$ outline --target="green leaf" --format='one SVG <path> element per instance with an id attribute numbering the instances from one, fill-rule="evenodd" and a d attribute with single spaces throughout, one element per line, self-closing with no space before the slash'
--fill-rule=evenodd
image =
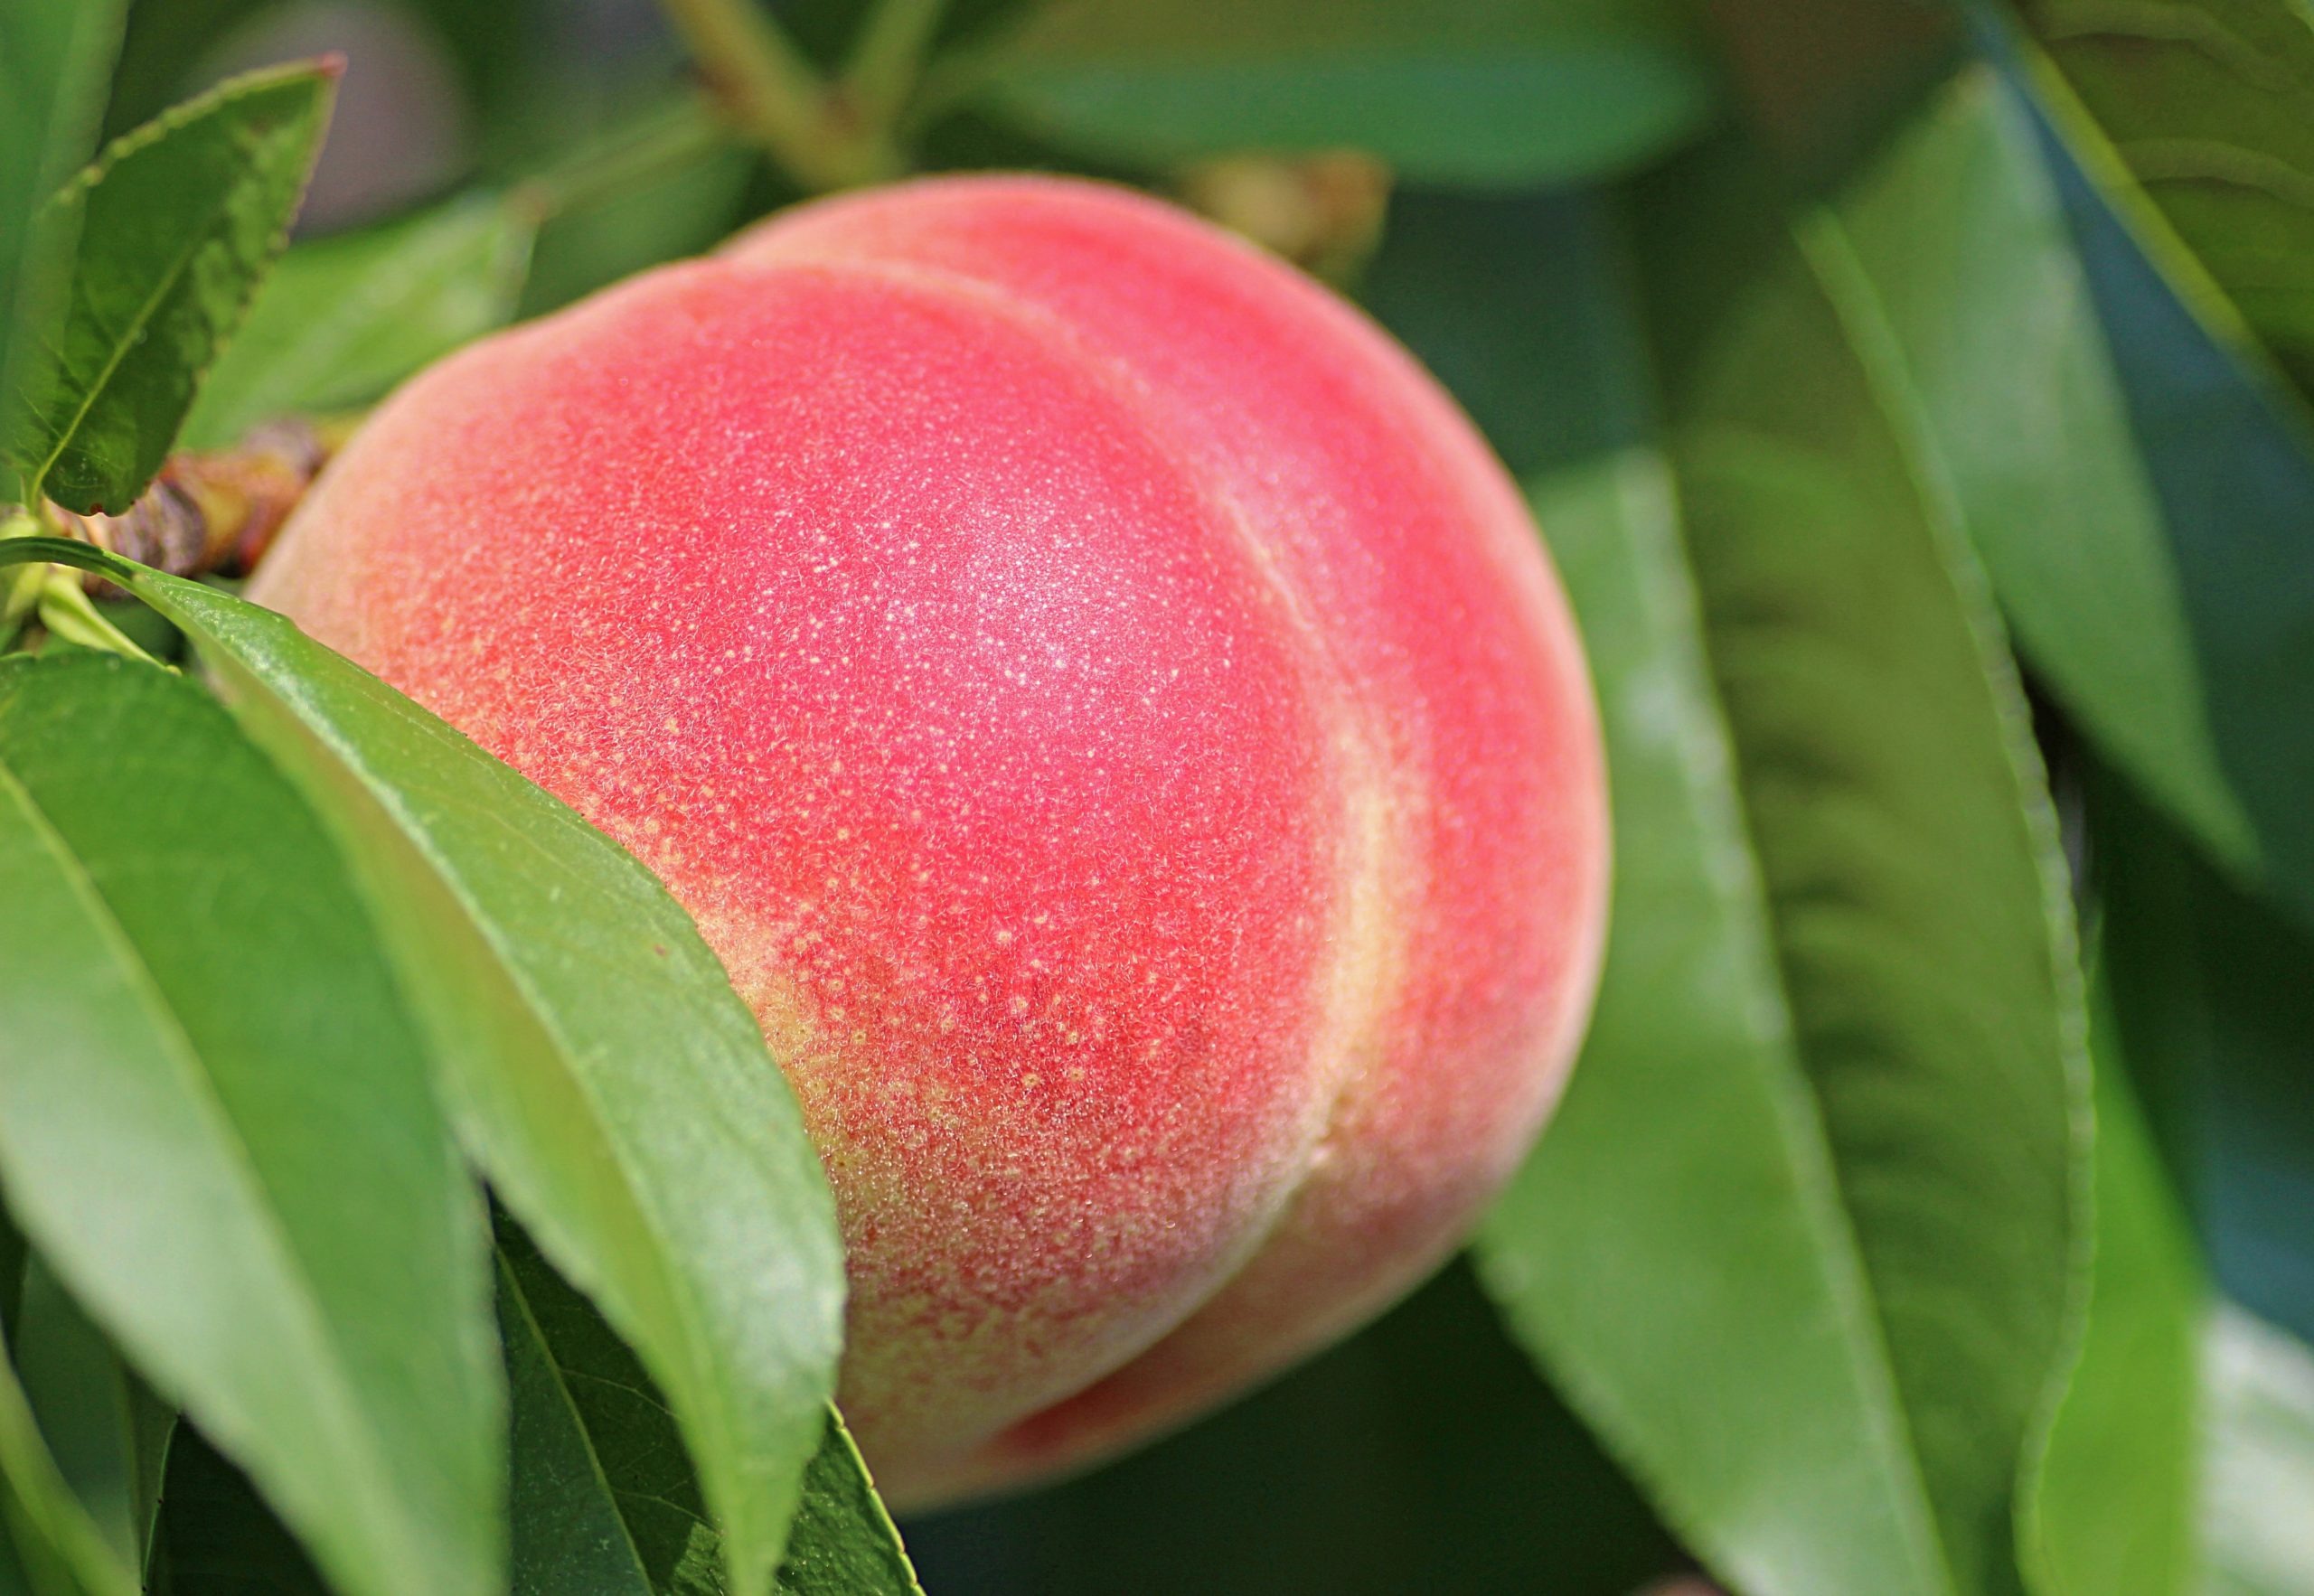
<path id="1" fill-rule="evenodd" d="M 2137 447 L 2078 258 L 2025 114 L 1987 67 L 1964 71 L 1822 217 L 1817 246 L 1852 336 L 1878 363 L 1895 421 L 1951 518 L 1966 529 L 2030 655 L 2087 732 L 2220 858 L 2246 876 L 2260 869 L 2259 843 L 2224 770 L 2208 710 L 2206 685 L 2160 504 Z"/>
<path id="2" fill-rule="evenodd" d="M 37 380 L 16 394 L 5 433 L 6 451 L 39 491 L 75 510 L 123 510 L 143 490 L 165 456 L 204 373 L 239 323 L 268 266 L 282 247 L 326 124 L 337 67 L 274 69 L 231 80 L 118 141 L 53 202 L 78 236 L 69 296 Z"/>
<path id="3" fill-rule="evenodd" d="M 779 1590 L 794 1596 L 924 1596 L 899 1535 L 876 1491 L 862 1459 L 839 1413 L 831 1407 L 822 1443 L 806 1472 L 801 1502 L 777 1581 Z"/>
<path id="4" fill-rule="evenodd" d="M 1848 343 L 1818 213 L 1799 222 L 1801 249 L 1784 258 L 1700 359 L 1679 410 L 1675 446 L 1706 641 L 1792 1023 L 1789 1041 L 1816 1097 L 1841 1201 L 1875 1303 L 1877 1328 L 1946 1581 L 1963 1592 L 2015 1586 L 2009 1504 L 2065 1346 L 2088 1217 L 2076 1203 L 2087 1152 L 2082 1000 L 2064 871 L 2021 694 L 1965 549 L 1890 419 L 1902 401 Z"/>
<path id="5" fill-rule="evenodd" d="M 576 1590 L 613 1596 L 697 1595 L 719 1590 L 720 1549 L 673 1420 L 632 1354 L 579 1295 L 559 1279 L 523 1235 L 502 1222 L 499 1260 L 499 1310 L 513 1413 L 512 1522 L 514 1591 L 541 1596 Z"/>
<path id="6" fill-rule="evenodd" d="M 2008 75 L 2031 89 L 2037 130 L 2078 246 L 2137 437 L 2168 521 L 2168 547 L 2192 640 L 2212 735 L 2228 781 L 2255 834 L 2266 887 L 2314 925 L 2314 831 L 2303 820 L 2314 807 L 2314 416 L 2215 278 L 2134 181 L 2120 152 L 2052 66 L 1997 24 L 1984 31 Z M 2136 13 L 2182 19 L 2195 7 L 2159 0 Z M 2207 837 L 2200 816 L 2169 806 Z M 2219 837 L 2213 855 L 2238 865 Z"/>
<path id="7" fill-rule="evenodd" d="M 520 320 L 545 314 L 648 267 L 713 249 L 746 215 L 747 190 L 762 164 L 752 151 L 723 136 L 713 112 L 695 93 L 686 92 L 616 117 L 531 177 L 530 186 L 544 196 L 550 215 L 540 230 L 517 315 Z"/>
<path id="8" fill-rule="evenodd" d="M 13 1341 L 15 1332 L 24 1271 L 29 1256 L 25 1240 L 4 1208 L 0 1206 L 0 1344 Z"/>
<path id="9" fill-rule="evenodd" d="M 2226 1296 L 2303 1337 L 2314 1330 L 2314 1099 L 2307 1093 L 2308 1038 L 2314 1036 L 2314 935 L 2269 905 L 2233 889 L 2152 812 L 2108 778 L 2089 786 L 2090 847 L 2102 902 L 2105 976 L 2131 1067 L 2146 1080 L 2167 1155 L 2190 1200 L 2215 1275 Z"/>
<path id="10" fill-rule="evenodd" d="M 13 1338 L 0 1348 L 0 1596 L 132 1596 L 140 1587 L 127 1547 L 110 1541 L 59 1465 L 17 1371 L 16 1355 L 20 1350 Z M 11 1292 L 28 1285 L 23 1275 L 37 1267 L 19 1245 L 7 1287 Z M 26 1318 L 36 1317 L 41 1305 L 28 1299 Z M 24 1294 L 37 1300 L 41 1287 L 32 1284 Z"/>
<path id="11" fill-rule="evenodd" d="M 535 209 L 517 197 L 475 193 L 410 220 L 291 248 L 259 293 L 243 325 L 210 374 L 183 430 L 184 447 L 230 446 L 253 426 L 284 414 L 339 409 L 374 399 L 419 367 L 511 318 L 522 287 L 536 226 Z"/>
<path id="12" fill-rule="evenodd" d="M 2314 1590 L 2314 1354 L 2303 1344 L 2236 1308 L 2216 1313 L 2206 1332 L 2206 1369 L 2209 1460 L 2205 1495 L 2204 1535 L 2211 1564 L 2200 1589 L 2204 1596 L 2309 1596 Z"/>
<path id="13" fill-rule="evenodd" d="M 135 1379 L 106 1338 L 69 1299 L 51 1272 L 35 1258 L 25 1273 L 22 1326 L 13 1344 L 18 1375 L 32 1412 L 62 1476 L 121 1568 L 140 1571 L 146 1568 L 174 1415 Z"/>
<path id="14" fill-rule="evenodd" d="M 48 1451 L 14 1369 L 0 1358 L 0 1554 L 13 1553 L 18 1563 L 17 1577 L 24 1589 L 40 1596 L 135 1596 L 140 1587 L 130 1564 L 121 1559 L 79 1501 Z M 0 1555 L 0 1591 L 8 1589 L 7 1558 Z"/>
<path id="15" fill-rule="evenodd" d="M 1413 181 L 1518 186 L 1632 167 L 1695 133 L 1715 110 L 1716 84 L 1684 8 L 1658 0 L 1439 0 L 1416 7 L 1389 0 L 1051 0 L 994 53 L 994 104 L 1039 135 L 1105 157 L 1149 164 L 1248 149 L 1291 152 L 1355 146 L 1371 152 Z"/>
<path id="16" fill-rule="evenodd" d="M 2084 1260 L 2076 1205 L 2087 1153 L 2078 972 L 2050 817 L 2017 687 L 1957 535 L 1925 495 L 1801 239 L 1736 237 L 1707 203 L 1773 220 L 1720 162 L 1679 174 L 1647 194 L 1658 263 L 1688 267 L 1709 288 L 1655 328 L 1675 373 L 1666 452 L 1645 443 L 1648 352 L 1614 229 L 1599 216 L 1519 247 L 1574 250 L 1585 269 L 1531 265 L 1508 315 L 1566 318 L 1593 342 L 1593 368 L 1548 371 L 1561 409 L 1607 417 L 1595 447 L 1535 474 L 1535 501 L 1585 626 L 1613 769 L 1619 868 L 1606 974 L 1589 1042 L 1551 1130 L 1482 1234 L 1480 1261 L 1511 1323 L 1688 1542 L 1737 1587 L 1754 1592 L 1982 1592 L 2017 1590 L 2011 1507 L 2051 1396 Z"/>
<path id="17" fill-rule="evenodd" d="M 0 981 L 13 1046 L 0 1054 L 0 1169 L 14 1216 L 77 1300 L 155 1383 L 240 1459 L 352 1596 L 486 1592 L 497 1581 L 500 1395 L 490 1353 L 481 1209 L 427 1086 L 424 1049 L 331 840 L 295 790 L 208 697 L 175 675 L 108 656 L 79 654 L 0 665 Z"/>
<path id="18" fill-rule="evenodd" d="M 2105 0 L 2027 0 L 2021 14 L 2122 166 L 2224 299 L 2227 321 L 2273 355 L 2303 390 L 2314 387 L 2314 13 L 2296 0 L 2141 0 L 2122 6 Z"/>
<path id="19" fill-rule="evenodd" d="M 792 1095 L 753 1019 L 687 916 L 643 866 L 571 812 L 437 718 L 274 615 L 223 593 L 56 540 L 18 539 L 0 545 L 0 560 L 48 559 L 99 571 L 152 605 L 190 636 L 246 727 L 299 781 L 345 840 L 409 990 L 438 1037 L 463 1129 L 494 1188 L 556 1267 L 599 1305 L 675 1411 L 740 1596 L 767 1590 L 831 1391 L 840 1339 L 843 1274 L 832 1201 Z"/>
<path id="20" fill-rule="evenodd" d="M 107 71 L 119 43 L 127 0 L 14 0 L 0 11 L 0 397 L 15 392 L 30 379 L 18 330 L 47 324 L 64 283 L 62 272 L 74 242 L 71 232 L 57 226 L 37 227 L 39 214 L 51 195 L 87 157 L 104 107 Z"/>
<path id="21" fill-rule="evenodd" d="M 673 1419 L 635 1357 L 580 1295 L 561 1281 L 519 1231 L 502 1225 L 499 1306 L 514 1405 L 513 1513 L 515 1590 L 546 1596 L 580 1590 L 603 1596 L 711 1596 L 721 1590 L 720 1540 L 708 1520 Z M 920 1596 L 900 1542 L 839 1418 L 830 1410 L 823 1440 L 808 1468 L 776 1588 L 796 1596 Z"/>
<path id="22" fill-rule="evenodd" d="M 194 1426 L 183 1423 L 170 1450 L 152 1591 L 158 1596 L 332 1596 L 331 1588 L 285 1526 L 271 1514 L 247 1479 L 214 1450 Z"/>
<path id="23" fill-rule="evenodd" d="M 2046 1596 L 2181 1596 L 2196 1588 L 2201 1437 L 2200 1358 L 2206 1291 L 2189 1221 L 2119 1062 L 2119 1037 L 2101 1004 L 2097 1029 L 2096 1253 L 2086 1331 L 2080 1358 L 2053 1429 L 2027 1521 L 2036 1590 Z"/>

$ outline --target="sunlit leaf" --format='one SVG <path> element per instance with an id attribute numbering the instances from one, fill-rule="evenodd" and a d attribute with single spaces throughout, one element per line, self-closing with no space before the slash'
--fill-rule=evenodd
<path id="1" fill-rule="evenodd" d="M 372 676 L 307 638 L 285 618 L 217 590 L 53 539 L 0 541 L 0 560 L 52 559 L 97 570 L 152 605 L 188 634 L 246 727 L 301 784 L 346 844 L 406 988 L 437 1037 L 462 1129 L 500 1196 L 561 1273 L 588 1293 L 638 1357 L 675 1413 L 741 1596 L 767 1589 L 822 1427 L 838 1352 L 843 1280 L 832 1200 L 794 1099 L 753 1019 L 690 920 L 644 867 L 563 805 Z"/>
<path id="2" fill-rule="evenodd" d="M 328 117 L 337 68 L 306 66 L 251 74 L 222 85 L 118 141 L 52 202 L 77 239 L 68 291 L 55 320 L 35 325 L 51 347 L 0 414 L 0 441 L 31 482 L 71 510 L 125 509 L 159 468 L 207 369 L 240 319 L 266 269 L 283 245 Z"/>
<path id="3" fill-rule="evenodd" d="M 89 153 L 103 107 L 106 71 L 118 45 L 127 0 L 14 0 L 0 10 L 0 397 L 14 392 L 30 379 L 22 365 L 27 352 L 18 329 L 45 324 L 54 307 L 74 239 L 67 228 L 52 225 L 36 231 L 35 221 L 49 198 Z"/>
<path id="4" fill-rule="evenodd" d="M 169 672 L 99 654 L 0 664 L 0 994 L 10 1045 L 0 1050 L 0 1171 L 13 1215 L 77 1300 L 162 1391 L 235 1453 L 352 1596 L 452 1596 L 491 1590 L 500 1563 L 499 1394 L 490 1353 L 481 1209 L 428 1088 L 425 1049 L 330 838 L 296 792 L 205 693 Z"/>

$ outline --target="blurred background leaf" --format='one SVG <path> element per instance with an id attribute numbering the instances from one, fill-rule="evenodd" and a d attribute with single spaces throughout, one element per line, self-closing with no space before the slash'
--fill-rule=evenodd
<path id="1" fill-rule="evenodd" d="M 2037 132 L 2080 252 L 2139 445 L 2167 521 L 2168 550 L 2196 658 L 2217 756 L 2256 839 L 2256 879 L 2314 925 L 2314 417 L 2212 269 L 2139 185 L 2123 148 L 2030 41 L 1988 22 L 1980 33 L 2033 102 Z M 2207 6 L 2156 0 L 2127 14 L 2174 31 L 2193 52 L 2211 45 Z M 2164 59 L 2175 51 L 2140 39 L 2120 52 Z M 2262 111 L 2234 131 L 2248 139 L 2266 119 Z M 2224 862 L 2240 863 L 2222 844 L 2214 851 Z M 2271 70 L 2286 75 L 2294 69 L 2279 58 Z"/>
<path id="2" fill-rule="evenodd" d="M 2302 1337 L 2314 1336 L 2314 941 L 2291 918 L 2229 886 L 2172 830 L 2111 779 L 2092 784 L 2089 813 L 2093 865 L 2103 906 L 2105 961 L 2122 1050 L 2155 1111 L 2163 1150 L 2203 1238 L 2216 1279 L 2229 1297 Z"/>
<path id="3" fill-rule="evenodd" d="M 46 1266 L 34 1257 L 24 1271 L 20 1325 L 10 1345 L 25 1400 L 61 1474 L 119 1566 L 139 1577 L 146 1570 L 174 1415 L 135 1378 L 102 1333 L 86 1319 Z"/>
<path id="4" fill-rule="evenodd" d="M 2307 1346 L 2238 1309 L 2220 1310 L 2207 1328 L 2206 1375 L 2210 1450 L 2205 1500 L 2209 1570 L 2202 1589 L 2206 1596 L 2302 1596 L 2314 1590 L 2314 1516 L 2306 1507 L 2314 1498 L 2314 1355 Z"/>
<path id="5" fill-rule="evenodd" d="M 0 1591 L 28 1591 L 33 1596 L 132 1596 L 141 1588 L 133 1552 L 107 1535 L 107 1507 L 124 1504 L 80 1495 L 52 1453 L 10 1357 L 0 1357 Z"/>
<path id="6" fill-rule="evenodd" d="M 2106 1003 L 2096 1008 L 2097 1123 L 2094 1204 L 2098 1238 L 2085 1338 L 2026 1507 L 2027 1566 L 2042 1596 L 2181 1596 L 2199 1589 L 2202 1413 L 2201 1341 L 2208 1293 L 2189 1221 L 2118 1055 L 2119 1040 Z"/>
<path id="7" fill-rule="evenodd" d="M 537 202 L 524 196 L 475 193 L 405 220 L 296 246 L 288 251 L 258 294 L 240 331 L 210 373 L 183 429 L 183 447 L 227 447 L 259 423 L 288 413 L 334 410 L 375 399 L 416 369 L 512 318 L 523 285 L 537 225 Z"/>
<path id="8" fill-rule="evenodd" d="M 1352 146 L 1376 155 L 1410 180 L 1499 186 L 1560 181 L 1630 169 L 1693 134 L 1711 117 L 1717 98 L 1710 63 L 1684 7 L 1660 0 L 1444 0 L 1412 7 L 1389 0 L 1245 0 L 1219 6 L 1191 0 L 1049 0 L 977 61 L 1002 112 L 1059 144 L 1148 166 L 1236 151 L 1300 152 Z"/>
<path id="9" fill-rule="evenodd" d="M 2035 37 L 2133 182 L 2217 292 L 2202 302 L 2218 326 L 2238 314 L 2245 343 L 2272 355 L 2302 391 L 2314 385 L 2314 14 L 2293 0 L 2140 0 L 2121 6 L 2100 0 L 2025 0 L 2020 10 Z M 2078 118 L 2066 118 L 2073 131 L 2088 136 Z"/>

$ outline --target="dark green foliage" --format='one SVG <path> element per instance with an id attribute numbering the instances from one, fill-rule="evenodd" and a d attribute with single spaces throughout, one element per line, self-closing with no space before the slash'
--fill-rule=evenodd
<path id="1" fill-rule="evenodd" d="M 1638 1495 L 1506 1338 L 1468 1267 L 1458 1263 L 1367 1331 L 1190 1431 L 1079 1480 L 1006 1503 L 927 1516 L 907 1526 L 927 1590 L 936 1596 L 1265 1596 L 1292 1590 L 1383 1596 L 1428 1589 L 1470 1596 L 1623 1596 L 1686 1561 Z"/>

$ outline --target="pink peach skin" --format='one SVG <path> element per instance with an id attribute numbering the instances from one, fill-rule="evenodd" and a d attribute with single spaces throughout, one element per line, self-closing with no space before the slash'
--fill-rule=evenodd
<path id="1" fill-rule="evenodd" d="M 1359 1324 L 1434 1267 L 1521 1156 L 1560 1090 L 1587 1011 L 1602 943 L 1608 852 L 1600 748 L 1585 671 L 1563 598 L 1519 495 L 1463 416 L 1399 347 L 1320 286 L 1165 205 L 1081 182 L 977 177 L 926 181 L 793 211 L 708 259 L 661 268 L 443 361 L 394 396 L 328 471 L 259 577 L 254 595 L 440 713 L 628 845 L 694 914 L 787 1068 L 839 1201 L 851 1280 L 841 1401 L 889 1498 L 917 1507 L 1078 1466 L 1172 1424 Z"/>

